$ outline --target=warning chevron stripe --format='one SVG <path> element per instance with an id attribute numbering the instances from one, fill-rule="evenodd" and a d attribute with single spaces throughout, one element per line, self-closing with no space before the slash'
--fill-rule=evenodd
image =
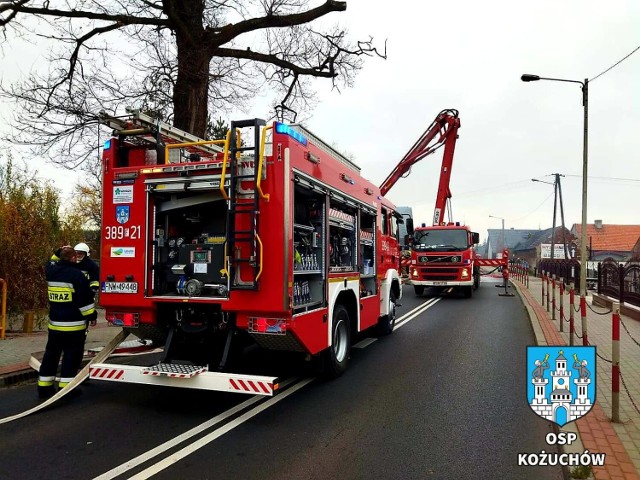
<path id="1" fill-rule="evenodd" d="M 246 382 L 241 379 L 229 379 L 229 382 L 233 390 L 245 392 L 262 393 L 269 394 L 273 392 L 273 385 L 268 383 L 257 381 L 250 380 L 246 380 Z"/>
<path id="2" fill-rule="evenodd" d="M 105 379 L 114 380 L 118 380 L 122 378 L 124 374 L 124 370 L 119 369 L 103 368 L 90 368 L 90 378 Z"/>

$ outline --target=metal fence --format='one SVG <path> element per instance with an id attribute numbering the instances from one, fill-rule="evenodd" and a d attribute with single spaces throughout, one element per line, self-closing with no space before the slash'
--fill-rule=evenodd
<path id="1" fill-rule="evenodd" d="M 598 264 L 598 285 L 597 290 L 599 294 L 605 295 L 617 299 L 621 304 L 625 302 L 636 306 L 640 306 L 640 261 L 635 260 L 622 264 L 612 259 L 608 259 Z"/>
<path id="2" fill-rule="evenodd" d="M 562 278 L 565 286 L 572 282 L 577 288 L 579 284 L 581 263 L 574 259 L 567 260 L 563 259 L 545 259 L 540 261 L 538 268 L 540 272 L 544 271 L 551 275 L 555 274 L 557 279 Z"/>

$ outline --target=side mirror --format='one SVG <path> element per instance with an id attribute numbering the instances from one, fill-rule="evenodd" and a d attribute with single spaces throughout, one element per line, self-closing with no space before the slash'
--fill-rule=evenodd
<path id="1" fill-rule="evenodd" d="M 407 217 L 405 223 L 408 236 L 413 236 L 414 232 L 414 229 L 413 220 L 411 217 Z"/>
<path id="2" fill-rule="evenodd" d="M 474 246 L 475 245 L 480 243 L 480 240 L 479 233 L 475 232 L 471 232 L 472 236 L 472 241 Z"/>

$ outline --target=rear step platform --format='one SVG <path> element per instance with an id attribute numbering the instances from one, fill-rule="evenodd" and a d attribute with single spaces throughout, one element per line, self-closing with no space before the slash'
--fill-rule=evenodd
<path id="1" fill-rule="evenodd" d="M 146 366 L 104 363 L 97 363 L 91 366 L 89 375 L 90 379 L 127 383 L 176 387 L 269 396 L 273 396 L 279 388 L 278 377 L 216 372 L 207 371 L 206 367 L 189 365 L 173 364 L 161 364 L 150 367 Z"/>

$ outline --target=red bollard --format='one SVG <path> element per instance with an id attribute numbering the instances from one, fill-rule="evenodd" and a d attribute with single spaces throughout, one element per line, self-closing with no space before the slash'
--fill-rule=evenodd
<path id="1" fill-rule="evenodd" d="M 570 316 L 569 320 L 570 330 L 570 346 L 574 346 L 574 334 L 575 330 L 574 328 L 575 296 L 575 291 L 573 282 L 570 283 L 569 298 Z"/>
<path id="2" fill-rule="evenodd" d="M 620 304 L 616 302 L 613 304 L 612 327 L 612 422 L 620 422 L 619 413 L 620 374 Z"/>
<path id="3" fill-rule="evenodd" d="M 582 325 L 582 334 L 583 346 L 588 346 L 589 344 L 588 340 L 587 323 L 586 318 L 587 320 L 587 312 L 586 297 L 582 295 L 580 297 L 581 325 Z"/>
<path id="4" fill-rule="evenodd" d="M 551 302 L 552 310 L 552 320 L 556 320 L 556 276 L 554 273 L 552 276 L 552 304 Z"/>
<path id="5" fill-rule="evenodd" d="M 564 319 L 564 309 L 563 305 L 564 293 L 564 285 L 562 276 L 559 280 L 559 297 L 560 301 L 559 312 L 559 331 L 562 332 L 564 331 L 564 325 L 563 327 Z"/>
<path id="6" fill-rule="evenodd" d="M 546 304 L 546 308 L 548 313 L 550 310 L 550 279 L 549 274 L 547 271 L 546 283 L 547 283 L 546 287 L 547 289 L 546 294 L 547 292 Z"/>

